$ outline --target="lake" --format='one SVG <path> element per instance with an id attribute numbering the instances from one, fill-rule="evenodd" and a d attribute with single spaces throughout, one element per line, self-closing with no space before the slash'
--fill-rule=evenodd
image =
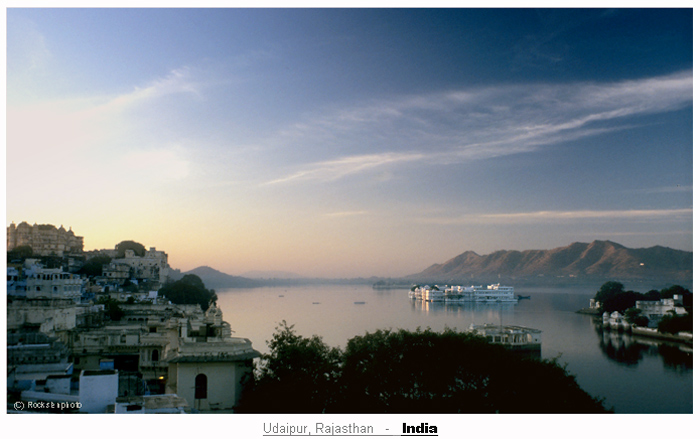
<path id="1" fill-rule="evenodd" d="M 516 294 L 530 295 L 531 299 L 520 300 L 517 304 L 471 304 L 452 305 L 425 303 L 409 300 L 407 290 L 376 290 L 369 286 L 314 285 L 306 286 L 241 289 L 225 289 L 217 291 L 218 301 L 226 321 L 230 323 L 235 337 L 249 338 L 259 352 L 268 352 L 266 341 L 271 339 L 277 325 L 284 320 L 303 336 L 320 335 L 328 345 L 344 348 L 347 339 L 380 329 L 400 328 L 414 331 L 417 327 L 441 330 L 447 327 L 464 331 L 471 324 L 489 323 L 532 327 L 542 331 L 542 358 L 557 358 L 576 378 L 580 386 L 591 395 L 604 398 L 606 407 L 613 408 L 616 413 L 692 413 L 693 378 L 692 355 L 687 348 L 643 338 L 598 330 L 591 316 L 576 314 L 576 310 L 586 307 L 596 288 L 516 287 Z"/>

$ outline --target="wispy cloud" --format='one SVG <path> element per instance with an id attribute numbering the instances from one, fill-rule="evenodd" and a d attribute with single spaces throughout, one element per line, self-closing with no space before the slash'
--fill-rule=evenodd
<path id="1" fill-rule="evenodd" d="M 590 220 L 639 220 L 643 221 L 660 220 L 686 220 L 692 217 L 692 208 L 685 209 L 631 210 L 593 210 L 559 211 L 520 212 L 487 214 L 470 214 L 448 217 L 444 216 L 438 217 L 425 217 L 416 219 L 420 223 L 444 225 L 477 224 L 498 224 L 545 223 Z"/>
<path id="2" fill-rule="evenodd" d="M 416 161 L 422 159 L 425 155 L 417 153 L 386 153 L 382 154 L 373 154 L 358 156 L 350 156 L 339 159 L 316 163 L 306 169 L 279 179 L 273 180 L 265 184 L 276 184 L 288 182 L 296 180 L 318 180 L 329 181 L 336 180 L 343 177 L 376 168 L 389 166 L 399 163 Z"/>
<path id="3" fill-rule="evenodd" d="M 339 157 L 299 166 L 299 170 L 269 183 L 277 183 L 310 180 L 327 181 L 388 166 L 420 160 L 426 163 L 441 164 L 490 158 L 535 151 L 544 146 L 634 127 L 631 117 L 672 111 L 692 105 L 692 71 L 685 71 L 673 75 L 603 84 L 594 83 L 515 85 L 458 90 L 372 102 L 366 105 L 331 111 L 298 123 L 281 132 L 274 141 L 279 145 L 292 145 L 328 155 L 337 150 Z"/>

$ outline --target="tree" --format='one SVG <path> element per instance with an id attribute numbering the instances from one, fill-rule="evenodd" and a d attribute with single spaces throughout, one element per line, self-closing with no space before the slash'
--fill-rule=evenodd
<path id="1" fill-rule="evenodd" d="M 632 307 L 634 308 L 628 308 L 625 312 L 624 317 L 625 315 L 625 320 L 631 324 L 634 324 L 638 326 L 648 326 L 649 320 L 646 316 L 641 315 L 642 311 L 641 309 Z"/>
<path id="2" fill-rule="evenodd" d="M 688 332 L 693 332 L 692 314 L 678 315 L 672 311 L 664 315 L 659 322 L 658 327 L 658 331 L 673 334 L 683 331 Z"/>
<path id="3" fill-rule="evenodd" d="M 447 329 L 442 333 L 419 329 L 415 331 L 379 331 L 349 340 L 343 358 L 342 381 L 343 399 L 338 409 L 343 412 L 400 413 L 596 413 L 605 412 L 601 401 L 593 398 L 580 388 L 573 377 L 554 360 L 541 360 L 519 356 L 501 346 L 489 344 L 485 339 L 476 335 Z"/>
<path id="4" fill-rule="evenodd" d="M 105 312 L 108 317 L 111 321 L 119 321 L 124 316 L 125 312 L 120 308 L 119 303 L 115 300 L 106 296 L 95 303 L 105 305 Z"/>
<path id="5" fill-rule="evenodd" d="M 624 290 L 624 286 L 622 283 L 614 281 L 609 281 L 602 285 L 598 291 L 595 296 L 595 301 L 599 302 L 604 305 L 607 301 L 611 300 L 614 296 L 623 292 Z"/>
<path id="6" fill-rule="evenodd" d="M 207 290 L 201 278 L 193 274 L 189 274 L 177 281 L 166 284 L 159 290 L 158 294 L 176 304 L 199 304 L 202 310 L 206 310 L 212 303 L 216 302 L 217 298 L 214 290 Z"/>
<path id="7" fill-rule="evenodd" d="M 98 255 L 87 260 L 77 273 L 93 277 L 102 275 L 103 265 L 111 263 L 112 258 L 106 255 Z"/>
<path id="8" fill-rule="evenodd" d="M 125 258 L 125 250 L 133 250 L 136 256 L 140 256 L 141 257 L 145 256 L 146 251 L 145 246 L 137 242 L 133 241 L 123 241 L 116 245 L 117 254 L 117 258 Z"/>
<path id="9" fill-rule="evenodd" d="M 7 262 L 11 262 L 14 260 L 20 260 L 24 261 L 24 260 L 33 256 L 33 251 L 31 246 L 27 245 L 22 245 L 24 246 L 19 246 L 7 252 Z"/>
<path id="10" fill-rule="evenodd" d="M 647 300 L 643 294 L 633 291 L 624 291 L 624 286 L 622 283 L 614 281 L 609 281 L 602 285 L 598 292 L 596 293 L 595 300 L 601 303 L 601 307 L 604 312 L 611 312 L 616 311 L 623 312 L 626 310 L 635 306 L 637 300 Z"/>
<path id="11" fill-rule="evenodd" d="M 262 355 L 256 374 L 254 389 L 248 389 L 242 399 L 241 410 L 249 412 L 282 413 L 322 413 L 328 411 L 337 394 L 341 352 L 338 348 L 329 348 L 318 335 L 307 338 L 298 335 L 294 330 L 294 325 L 289 326 L 285 320 L 277 326 L 273 339 L 267 342 L 271 353 Z"/>
<path id="12" fill-rule="evenodd" d="M 350 339 L 344 351 L 327 347 L 317 335 L 307 339 L 298 335 L 284 321 L 268 343 L 271 353 L 263 356 L 255 384 L 247 389 L 242 400 L 242 411 L 254 412 L 418 413 L 599 413 L 606 412 L 601 400 L 592 397 L 579 387 L 574 377 L 554 360 L 542 360 L 522 357 L 473 334 L 446 330 L 442 333 L 430 331 L 383 330 Z"/>
<path id="13" fill-rule="evenodd" d="M 683 306 L 687 308 L 692 308 L 692 292 L 685 288 L 679 285 L 675 285 L 664 289 L 660 292 L 661 298 L 672 298 L 676 295 L 681 296 L 683 301 Z"/>

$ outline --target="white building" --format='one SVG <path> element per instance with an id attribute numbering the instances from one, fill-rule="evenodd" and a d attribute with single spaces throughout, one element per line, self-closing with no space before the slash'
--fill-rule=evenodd
<path id="1" fill-rule="evenodd" d="M 119 373 L 115 370 L 83 370 L 80 375 L 79 382 L 79 401 L 81 405 L 79 411 L 82 413 L 106 413 L 109 406 L 115 404 L 119 388 Z"/>
<path id="2" fill-rule="evenodd" d="M 213 304 L 205 314 L 204 319 L 199 322 L 190 321 L 188 325 L 180 328 L 181 334 L 176 347 L 170 349 L 166 359 L 168 363 L 168 379 L 166 385 L 166 393 L 174 393 L 184 398 L 192 408 L 200 411 L 219 410 L 234 410 L 242 394 L 244 380 L 252 374 L 253 359 L 259 357 L 260 353 L 253 349 L 251 341 L 244 338 L 231 337 L 230 325 L 223 321 L 220 309 Z"/>
<path id="3" fill-rule="evenodd" d="M 41 298 L 54 299 L 69 299 L 79 303 L 82 292 L 82 280 L 79 276 L 65 272 L 61 269 L 50 269 L 42 268 L 39 264 L 34 264 L 25 270 L 26 282 L 26 297 L 29 299 Z"/>
<path id="4" fill-rule="evenodd" d="M 688 313 L 682 305 L 682 296 L 674 296 L 674 299 L 669 298 L 656 301 L 636 301 L 635 307 L 641 310 L 641 315 L 646 316 L 649 320 L 649 327 L 656 327 L 663 316 L 674 311 L 678 315 L 684 315 Z"/>
<path id="5" fill-rule="evenodd" d="M 131 276 L 138 279 L 146 279 L 164 284 L 167 280 L 171 269 L 168 264 L 166 252 L 158 251 L 152 246 L 148 251 L 146 251 L 143 257 L 137 256 L 133 250 L 126 250 L 124 258 L 115 259 L 110 263 L 114 266 L 114 270 L 107 272 L 122 276 L 124 268 L 118 268 L 119 265 L 128 266 L 131 270 Z"/>

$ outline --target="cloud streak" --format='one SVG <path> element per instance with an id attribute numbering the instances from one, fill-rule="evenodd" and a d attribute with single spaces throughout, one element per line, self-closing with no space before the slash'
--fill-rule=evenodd
<path id="1" fill-rule="evenodd" d="M 559 211 L 518 212 L 489 214 L 471 214 L 452 217 L 438 217 L 417 219 L 421 223 L 427 224 L 448 225 L 477 224 L 524 224 L 581 221 L 594 220 L 629 220 L 636 221 L 677 220 L 687 220 L 692 217 L 692 207 L 682 209 L 616 210 L 593 210 Z"/>
<path id="2" fill-rule="evenodd" d="M 414 153 L 385 153 L 383 154 L 371 154 L 359 156 L 350 156 L 339 159 L 316 163 L 306 169 L 287 176 L 282 178 L 273 180 L 266 183 L 267 185 L 271 185 L 290 182 L 300 180 L 316 180 L 331 181 L 339 179 L 349 175 L 360 173 L 372 169 L 394 165 L 399 163 L 412 162 L 424 158 L 424 154 Z"/>
<path id="3" fill-rule="evenodd" d="M 467 89 L 374 102 L 368 105 L 340 109 L 296 124 L 281 133 L 274 142 L 281 146 L 299 146 L 313 153 L 333 154 L 334 149 L 337 157 L 301 165 L 300 169 L 268 183 L 288 183 L 305 180 L 329 181 L 390 166 L 420 160 L 425 163 L 442 164 L 491 158 L 535 151 L 544 146 L 631 128 L 630 118 L 673 111 L 692 105 L 692 70 L 672 75 L 604 84 L 578 83 L 561 85 L 535 84 Z"/>

